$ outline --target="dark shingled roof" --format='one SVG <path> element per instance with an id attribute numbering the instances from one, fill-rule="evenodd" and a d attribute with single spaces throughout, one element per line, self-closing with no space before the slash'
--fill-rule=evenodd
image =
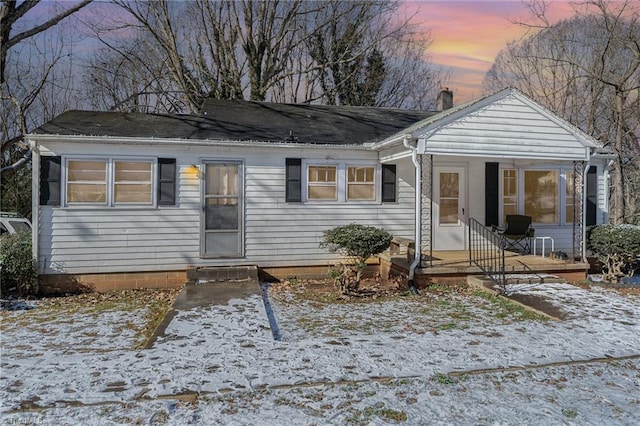
<path id="1" fill-rule="evenodd" d="M 285 104 L 207 99 L 203 106 L 201 115 L 169 115 L 115 112 L 67 111 L 35 130 L 34 134 L 129 137 L 213 140 L 279 142 L 294 142 L 316 144 L 359 144 L 380 141 L 410 126 L 420 120 L 435 114 L 435 112 L 363 107 L 333 106 L 298 104 Z"/>

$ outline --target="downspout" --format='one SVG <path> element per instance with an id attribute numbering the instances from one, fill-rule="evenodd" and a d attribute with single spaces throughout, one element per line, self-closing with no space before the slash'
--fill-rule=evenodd
<path id="1" fill-rule="evenodd" d="M 422 170 L 421 163 L 417 157 L 417 147 L 410 146 L 408 136 L 403 139 L 403 146 L 410 150 L 412 154 L 411 158 L 415 168 L 415 236 L 414 259 L 409 268 L 409 277 L 408 284 L 413 293 L 417 295 L 417 289 L 414 282 L 415 270 L 420 265 L 421 259 L 421 252 L 422 226 L 421 222 L 422 210 Z"/>
<path id="2" fill-rule="evenodd" d="M 40 273 L 42 264 L 40 266 L 38 262 L 39 256 L 39 207 L 39 196 L 40 190 L 39 186 L 40 180 L 40 156 L 38 147 L 36 141 L 30 141 L 30 146 L 32 153 L 31 157 L 32 175 L 32 215 L 31 219 L 32 229 L 32 256 L 37 266 L 38 273 Z"/>
<path id="3" fill-rule="evenodd" d="M 582 187 L 582 227 L 581 231 L 582 245 L 582 257 L 581 262 L 586 263 L 587 261 L 586 252 L 587 242 L 586 238 L 587 228 L 586 223 L 587 211 L 587 174 L 590 167 L 590 163 L 591 155 L 589 155 L 588 159 L 585 164 L 582 175 L 583 182 Z"/>

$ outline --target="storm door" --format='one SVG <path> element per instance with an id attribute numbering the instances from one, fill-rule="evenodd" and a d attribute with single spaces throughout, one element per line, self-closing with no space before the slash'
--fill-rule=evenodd
<path id="1" fill-rule="evenodd" d="M 466 190 L 465 184 L 466 180 L 464 167 L 435 167 L 434 172 L 434 207 L 433 212 L 434 234 L 433 250 L 464 250 L 466 246 L 466 226 L 465 222 L 466 204 L 465 194 Z"/>
<path id="2" fill-rule="evenodd" d="M 242 197 L 243 179 L 243 167 L 241 162 L 209 162 L 204 164 L 205 170 L 205 184 L 203 190 L 203 207 L 202 221 L 203 225 L 202 254 L 206 257 L 239 257 L 243 255 L 243 201 Z"/>

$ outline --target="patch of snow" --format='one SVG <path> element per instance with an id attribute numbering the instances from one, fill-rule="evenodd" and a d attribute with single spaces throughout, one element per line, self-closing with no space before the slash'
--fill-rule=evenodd
<path id="1" fill-rule="evenodd" d="M 96 317 L 77 315 L 70 318 L 52 318 L 39 324 L 17 325 L 23 312 L 3 312 L 0 411 L 4 423 L 108 425 L 113 424 L 304 424 L 387 423 L 406 416 L 406 424 L 638 424 L 640 415 L 640 299 L 599 288 L 588 290 L 561 283 L 509 285 L 510 291 L 542 297 L 566 313 L 566 321 L 519 321 L 494 318 L 475 303 L 465 305 L 465 299 L 451 294 L 423 306 L 408 300 L 342 305 L 290 305 L 271 299 L 284 339 L 274 341 L 260 296 L 231 300 L 228 304 L 179 312 L 151 350 L 131 351 L 132 337 L 121 324 L 136 320 L 137 312 L 115 312 Z M 445 310 L 450 302 L 468 314 L 453 330 L 437 324 L 438 313 L 419 309 L 431 306 Z M 350 330 L 331 327 L 332 319 L 346 316 L 371 323 Z M 588 362 L 606 358 L 618 358 L 613 362 Z M 36 411 L 24 411 L 31 404 Z"/>

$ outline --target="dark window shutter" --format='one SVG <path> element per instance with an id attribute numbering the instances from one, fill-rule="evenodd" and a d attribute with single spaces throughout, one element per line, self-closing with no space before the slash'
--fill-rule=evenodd
<path id="1" fill-rule="evenodd" d="M 485 164 L 485 226 L 499 225 L 499 204 L 500 200 L 499 187 L 500 176 L 499 175 L 499 163 L 489 162 Z"/>
<path id="2" fill-rule="evenodd" d="M 396 202 L 396 189 L 397 185 L 396 166 L 395 164 L 382 164 L 382 183 L 381 187 L 382 193 L 382 202 Z"/>
<path id="3" fill-rule="evenodd" d="M 302 202 L 302 172 L 301 159 L 297 158 L 286 158 L 286 192 L 285 196 L 286 202 Z"/>
<path id="4" fill-rule="evenodd" d="M 160 206 L 176 205 L 176 160 L 171 158 L 158 158 L 158 175 L 157 198 L 157 204 Z"/>
<path id="5" fill-rule="evenodd" d="M 597 209 L 597 166 L 590 166 L 587 174 L 586 185 L 586 221 L 585 225 L 588 226 L 596 225 Z"/>
<path id="6" fill-rule="evenodd" d="M 61 190 L 61 157 L 57 156 L 43 156 L 40 160 L 40 192 L 39 197 L 40 205 L 59 206 L 61 205 L 60 188 Z"/>

